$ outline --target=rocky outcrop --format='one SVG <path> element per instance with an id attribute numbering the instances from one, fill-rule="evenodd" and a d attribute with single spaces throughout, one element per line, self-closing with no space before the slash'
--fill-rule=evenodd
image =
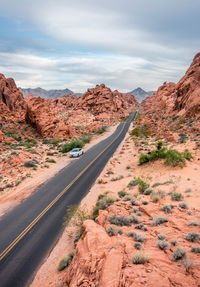
<path id="1" fill-rule="evenodd" d="M 56 99 L 43 99 L 39 97 L 28 96 L 26 99 L 27 105 L 26 122 L 33 126 L 42 137 L 56 137 L 63 138 L 72 137 L 82 133 L 93 132 L 103 125 L 109 125 L 127 116 L 132 110 L 138 106 L 134 96 L 130 95 L 122 94 L 117 91 L 113 92 L 103 84 L 101 85 L 97 85 L 95 89 L 90 89 L 81 97 L 74 95 L 70 95 Z"/>
<path id="2" fill-rule="evenodd" d="M 190 117 L 200 113 L 200 53 L 198 53 L 195 57 L 190 67 L 187 71 L 185 75 L 178 83 L 176 87 L 176 98 L 174 108 L 175 111 L 180 111 L 184 110 L 184 113 Z"/>
<path id="3" fill-rule="evenodd" d="M 15 114 L 22 117 L 25 115 L 26 105 L 22 93 L 17 88 L 15 83 L 13 79 L 11 78 L 6 79 L 4 75 L 2 74 L 0 74 L 0 103 L 5 105 L 9 110 L 9 111 L 17 113 Z"/>
<path id="4" fill-rule="evenodd" d="M 144 109 L 144 113 L 142 117 L 138 120 L 138 124 L 142 125 L 147 124 L 152 132 L 158 136 L 162 136 L 175 142 L 175 138 L 173 134 L 178 133 L 189 132 L 193 132 L 197 133 L 200 132 L 200 122 L 199 118 L 200 110 L 200 52 L 195 57 L 190 67 L 184 76 L 177 84 L 173 83 L 164 83 L 151 97 L 147 97 L 141 104 Z"/>

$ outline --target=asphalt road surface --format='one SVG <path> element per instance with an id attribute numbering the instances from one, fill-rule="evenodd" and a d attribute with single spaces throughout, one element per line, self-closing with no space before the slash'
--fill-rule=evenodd
<path id="1" fill-rule="evenodd" d="M 49 251 L 54 247 L 56 242 L 63 231 L 63 218 L 66 213 L 67 206 L 78 204 L 86 195 L 94 182 L 118 146 L 124 138 L 127 132 L 131 122 L 136 117 L 136 112 L 133 112 L 127 123 L 120 123 L 116 130 L 112 135 L 91 148 L 82 156 L 78 159 L 72 160 L 72 162 L 57 175 L 40 187 L 36 192 L 6 215 L 0 219 L 0 287 L 21 287 L 29 285 L 42 261 Z"/>

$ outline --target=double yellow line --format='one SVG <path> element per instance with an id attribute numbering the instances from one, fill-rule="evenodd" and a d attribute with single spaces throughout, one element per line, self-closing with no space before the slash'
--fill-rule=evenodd
<path id="1" fill-rule="evenodd" d="M 125 127 L 125 123 L 124 123 L 120 132 L 117 137 L 114 138 L 112 142 L 105 147 L 86 167 L 69 183 L 45 209 L 23 230 L 10 244 L 0 255 L 0 261 L 2 261 L 4 257 L 8 254 L 21 239 L 33 228 L 36 224 L 47 212 L 64 194 L 73 184 L 73 183 L 77 181 L 84 172 L 101 156 L 112 144 L 121 134 L 123 131 Z"/>

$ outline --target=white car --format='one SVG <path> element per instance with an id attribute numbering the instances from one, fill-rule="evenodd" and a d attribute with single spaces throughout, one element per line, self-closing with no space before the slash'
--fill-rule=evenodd
<path id="1" fill-rule="evenodd" d="M 69 154 L 69 157 L 80 157 L 78 156 L 83 155 L 84 152 L 82 148 L 74 148 L 74 150 L 73 148 Z"/>

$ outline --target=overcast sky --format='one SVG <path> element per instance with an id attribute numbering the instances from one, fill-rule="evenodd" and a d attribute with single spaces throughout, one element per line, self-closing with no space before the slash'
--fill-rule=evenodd
<path id="1" fill-rule="evenodd" d="M 40 87 L 49 89 L 56 88 L 68 88 L 74 91 L 83 92 L 89 87 L 93 87 L 98 83 L 104 83 L 113 89 L 125 92 L 140 87 L 149 90 L 155 90 L 165 81 L 177 82 L 185 73 L 196 53 L 200 51 L 200 0 L 194 0 L 69 0 L 0 0 L 0 72 L 7 77 L 13 77 L 18 85 L 25 88 L 30 88 Z"/>

